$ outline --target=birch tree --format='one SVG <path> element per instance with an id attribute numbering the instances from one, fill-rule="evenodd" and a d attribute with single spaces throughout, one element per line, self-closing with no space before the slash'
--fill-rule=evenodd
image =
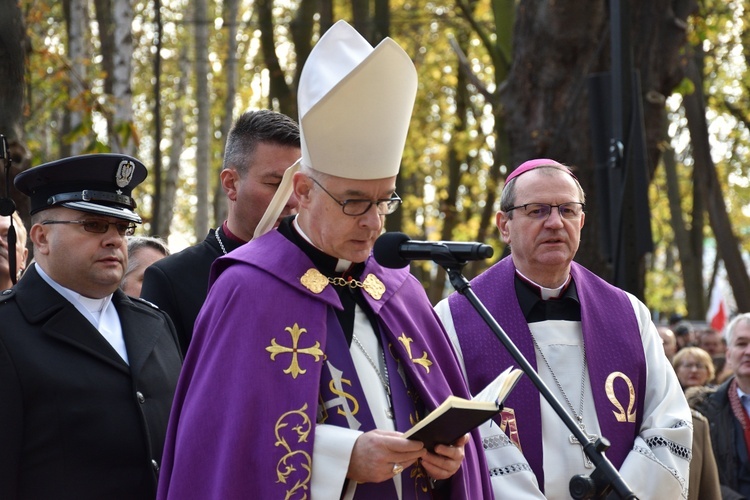
<path id="1" fill-rule="evenodd" d="M 133 119 L 131 78 L 132 74 L 133 43 L 132 30 L 134 12 L 132 0 L 112 0 L 114 27 L 114 45 L 112 71 L 111 75 L 107 74 L 106 78 L 111 79 L 112 95 L 114 112 L 113 117 L 115 134 L 113 135 L 114 143 L 113 149 L 126 154 L 137 155 L 136 133 Z"/>
<path id="2" fill-rule="evenodd" d="M 65 0 L 63 3 L 65 8 L 67 35 L 67 52 L 69 68 L 68 83 L 69 104 L 64 118 L 63 131 L 69 139 L 61 143 L 61 156 L 67 156 L 79 154 L 84 150 L 85 145 L 81 134 L 85 117 L 86 102 L 85 97 L 89 51 L 87 38 L 88 32 L 88 10 L 86 0 Z"/>
<path id="3" fill-rule="evenodd" d="M 194 228 L 196 235 L 203 235 L 207 233 L 209 226 L 209 211 L 210 147 L 211 131 L 210 108 L 211 104 L 208 85 L 209 72 L 208 49 L 208 38 L 209 28 L 207 0 L 194 0 L 194 27 L 195 81 L 197 109 L 196 166 L 196 207 Z"/>
<path id="4" fill-rule="evenodd" d="M 226 92 L 224 98 L 224 112 L 221 124 L 221 137 L 225 143 L 232 125 L 234 117 L 235 100 L 237 88 L 237 68 L 239 59 L 237 38 L 238 32 L 239 0 L 226 0 L 224 4 L 223 21 L 223 26 L 226 30 L 227 43 L 226 58 L 223 65 L 226 87 Z M 214 194 L 214 209 L 215 219 L 217 224 L 225 220 L 227 216 L 227 200 L 218 177 Z M 223 144 L 221 152 L 225 150 Z"/>

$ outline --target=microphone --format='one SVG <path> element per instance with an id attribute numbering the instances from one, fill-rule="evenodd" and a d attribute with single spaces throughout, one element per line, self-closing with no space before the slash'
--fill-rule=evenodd
<path id="1" fill-rule="evenodd" d="M 433 260 L 439 263 L 447 257 L 452 261 L 463 263 L 473 260 L 482 260 L 493 256 L 494 251 L 491 246 L 476 242 L 428 241 L 422 241 L 410 240 L 408 235 L 398 232 L 388 232 L 381 235 L 376 241 L 373 248 L 373 255 L 376 261 L 384 267 L 396 269 L 408 266 L 411 260 Z"/>

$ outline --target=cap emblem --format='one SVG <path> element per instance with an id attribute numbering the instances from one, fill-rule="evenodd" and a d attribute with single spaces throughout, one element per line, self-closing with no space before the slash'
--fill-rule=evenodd
<path id="1" fill-rule="evenodd" d="M 119 165 L 115 177 L 116 183 L 118 187 L 124 187 L 128 186 L 132 179 L 135 171 L 135 166 L 134 162 L 127 160 L 122 160 Z"/>

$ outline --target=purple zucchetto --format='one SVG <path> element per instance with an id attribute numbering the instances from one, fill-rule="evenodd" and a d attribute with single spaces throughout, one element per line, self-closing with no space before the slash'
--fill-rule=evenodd
<path id="1" fill-rule="evenodd" d="M 515 178 L 531 170 L 541 167 L 547 166 L 556 168 L 567 173 L 577 180 L 576 176 L 572 172 L 568 167 L 552 159 L 540 158 L 542 159 L 535 159 L 529 160 L 523 163 L 509 174 L 506 178 L 505 183 L 506 184 Z"/>

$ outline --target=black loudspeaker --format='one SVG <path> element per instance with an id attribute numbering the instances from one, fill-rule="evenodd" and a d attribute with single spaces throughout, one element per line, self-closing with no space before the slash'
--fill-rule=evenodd
<path id="1" fill-rule="evenodd" d="M 4 135 L 0 134 L 0 151 L 4 165 L 5 171 L 6 196 L 0 199 L 0 216 L 5 216 L 10 217 L 10 222 L 7 237 L 8 258 L 10 279 L 14 285 L 17 281 L 17 276 L 16 271 L 17 267 L 16 250 L 17 240 L 13 217 L 12 216 L 16 209 L 16 205 L 10 195 L 10 190 L 12 163 L 12 159 L 9 150 L 7 141 Z"/>
<path id="2" fill-rule="evenodd" d="M 640 94 L 640 79 L 637 71 L 632 71 L 631 87 L 632 91 L 630 102 L 621 103 L 623 136 L 621 141 L 615 140 L 611 79 L 611 73 L 597 74 L 589 77 L 589 111 L 595 172 L 595 183 L 600 213 L 599 222 L 600 250 L 613 266 L 613 284 L 639 295 L 632 278 L 638 275 L 638 260 L 644 254 L 653 250 L 653 246 L 648 198 L 648 180 L 646 142 L 644 133 L 643 112 Z"/>

